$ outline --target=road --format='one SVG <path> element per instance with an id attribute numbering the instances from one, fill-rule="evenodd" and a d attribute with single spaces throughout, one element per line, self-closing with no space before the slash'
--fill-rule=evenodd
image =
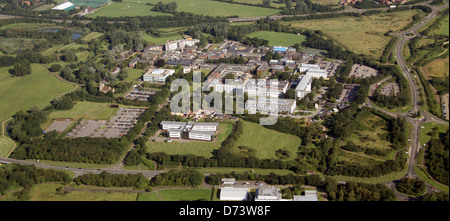
<path id="1" fill-rule="evenodd" d="M 394 117 L 404 117 L 412 125 L 412 129 L 410 136 L 411 141 L 409 151 L 408 168 L 405 177 L 414 178 L 418 178 L 417 174 L 415 173 L 414 168 L 417 164 L 416 156 L 420 147 L 420 131 L 421 125 L 425 122 L 431 122 L 448 125 L 450 123 L 420 109 L 418 104 L 419 98 L 418 93 L 418 89 L 409 68 L 406 63 L 402 54 L 402 49 L 406 42 L 416 36 L 419 36 L 418 31 L 421 27 L 427 24 L 441 10 L 449 6 L 448 2 L 442 6 L 433 6 L 428 4 L 432 1 L 421 4 L 431 7 L 432 11 L 424 20 L 420 21 L 404 32 L 396 33 L 391 34 L 400 38 L 400 40 L 396 44 L 396 49 L 397 63 L 401 68 L 405 77 L 407 78 L 411 93 L 410 93 L 412 105 L 411 109 L 409 111 L 401 113 L 393 113 L 377 107 L 372 107 L 384 113 Z M 410 116 L 419 111 L 421 112 L 422 119 L 411 118 Z M 428 183 L 427 185 L 427 192 L 433 191 Z M 401 196 L 397 193 L 399 199 L 408 199 L 403 196 Z M 392 189 L 395 191 L 395 184 Z M 367 105 L 372 106 L 370 102 Z"/>

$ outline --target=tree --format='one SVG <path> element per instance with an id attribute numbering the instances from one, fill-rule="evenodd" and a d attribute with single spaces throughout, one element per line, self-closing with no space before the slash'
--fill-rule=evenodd
<path id="1" fill-rule="evenodd" d="M 164 66 L 165 66 L 165 60 L 163 59 L 159 59 L 155 62 L 154 66 L 158 68 L 160 68 Z"/>
<path id="2" fill-rule="evenodd" d="M 263 0 L 262 2 L 263 6 L 268 7 L 270 7 L 271 0 Z"/>
<path id="3" fill-rule="evenodd" d="M 61 70 L 62 68 L 60 64 L 54 64 L 48 69 L 52 72 L 57 72 Z"/>
<path id="4" fill-rule="evenodd" d="M 31 65 L 29 61 L 27 60 L 21 60 L 23 61 L 19 61 L 15 63 L 14 64 L 14 65 L 12 73 L 15 76 L 23 76 L 30 75 L 32 71 Z"/>

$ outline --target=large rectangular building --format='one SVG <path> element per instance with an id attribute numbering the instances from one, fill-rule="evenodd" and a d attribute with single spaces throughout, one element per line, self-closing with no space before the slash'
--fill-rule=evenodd
<path id="1" fill-rule="evenodd" d="M 214 139 L 214 135 L 217 130 L 218 123 L 195 123 L 191 121 L 189 122 L 162 121 L 160 124 L 162 129 L 166 131 L 169 138 L 182 139 L 191 139 L 196 140 L 211 141 Z"/>
<path id="2" fill-rule="evenodd" d="M 165 82 L 167 78 L 175 73 L 175 70 L 171 69 L 149 69 L 143 76 L 143 81 L 151 82 L 151 83 L 155 82 L 160 83 L 165 83 Z"/>
<path id="3" fill-rule="evenodd" d="M 269 80 L 263 79 L 250 79 L 245 86 L 244 91 L 245 92 L 250 96 L 267 97 L 282 97 L 280 96 L 286 93 L 289 86 L 289 82 L 287 81 L 277 81 L 277 82 Z"/>
<path id="4" fill-rule="evenodd" d="M 295 90 L 297 100 L 298 99 L 303 99 L 307 94 L 311 92 L 312 80 L 313 77 L 309 75 L 301 75 L 300 78 L 300 80 Z"/>
<path id="5" fill-rule="evenodd" d="M 257 100 L 248 100 L 245 105 L 245 109 L 249 111 L 263 112 L 280 113 L 292 113 L 295 111 L 296 105 L 296 100 L 294 99 L 279 99 L 274 103 L 271 102 L 271 99 L 265 98 L 261 98 Z"/>

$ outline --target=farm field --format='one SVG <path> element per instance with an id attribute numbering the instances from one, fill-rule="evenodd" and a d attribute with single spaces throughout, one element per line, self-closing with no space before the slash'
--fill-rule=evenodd
<path id="1" fill-rule="evenodd" d="M 75 87 L 72 85 L 66 84 L 60 81 L 46 69 L 46 68 L 39 64 L 31 64 L 32 70 L 32 75 L 21 77 L 12 77 L 8 71 L 13 66 L 9 66 L 0 68 L 0 94 L 3 94 L 0 98 L 0 123 L 12 117 L 13 114 L 20 110 L 26 111 L 33 106 L 43 107 L 50 104 L 49 102 L 55 98 L 69 91 Z M 12 146 L 10 142 L 5 142 L 3 137 L 0 137 L 0 153 L 4 153 L 6 148 L 8 153 Z"/>
<path id="2" fill-rule="evenodd" d="M 138 3 L 132 0 L 125 0 L 122 2 L 114 2 L 111 4 L 103 6 L 92 14 L 88 15 L 88 17 L 106 16 L 114 17 L 127 16 L 170 15 L 172 14 L 151 11 L 152 6 L 144 5 L 147 3 L 155 4 L 160 1 L 165 4 L 176 1 L 177 5 L 177 11 L 189 12 L 195 14 L 199 14 L 213 16 L 228 16 L 237 15 L 241 17 L 264 16 L 276 14 L 281 10 L 251 6 L 234 4 L 223 2 L 208 0 L 192 0 L 188 1 L 182 0 L 142 0 Z"/>
<path id="3" fill-rule="evenodd" d="M 169 143 L 156 141 L 154 142 L 150 140 L 146 143 L 148 152 L 164 152 L 168 154 L 178 154 L 183 155 L 188 154 L 192 154 L 200 156 L 209 157 L 213 156 L 212 152 L 219 149 L 223 141 L 228 137 L 234 125 L 230 122 L 224 122 L 219 124 L 218 134 L 215 141 L 211 142 L 201 141 L 190 141 L 186 143 L 181 143 L 175 140 Z"/>
<path id="4" fill-rule="evenodd" d="M 275 152 L 279 149 L 285 149 L 289 151 L 290 155 L 288 159 L 293 159 L 296 157 L 296 153 L 300 144 L 300 138 L 296 136 L 279 132 L 274 130 L 268 129 L 256 123 L 248 122 L 243 120 L 243 127 L 244 131 L 236 142 L 234 149 L 236 152 L 240 152 L 239 146 L 243 146 L 248 147 L 255 150 L 254 156 L 260 159 L 268 159 L 277 158 Z"/>
<path id="5" fill-rule="evenodd" d="M 379 14 L 367 16 L 363 16 L 359 18 L 353 17 L 340 17 L 329 19 L 322 19 L 306 21 L 299 21 L 281 22 L 286 25 L 291 24 L 292 27 L 303 28 L 311 30 L 320 30 L 339 44 L 356 53 L 360 53 L 368 55 L 378 59 L 382 55 L 383 51 L 390 39 L 390 38 L 383 35 L 390 30 L 394 32 L 399 31 L 406 26 L 412 21 L 412 17 L 419 12 L 415 11 L 402 11 L 398 12 L 385 14 Z"/>
<path id="6" fill-rule="evenodd" d="M 246 35 L 246 36 L 251 38 L 256 37 L 260 39 L 264 39 L 269 41 L 269 46 L 292 46 L 297 43 L 301 45 L 306 39 L 306 36 L 286 33 L 267 31 L 257 31 L 259 32 L 254 32 L 250 34 Z"/>

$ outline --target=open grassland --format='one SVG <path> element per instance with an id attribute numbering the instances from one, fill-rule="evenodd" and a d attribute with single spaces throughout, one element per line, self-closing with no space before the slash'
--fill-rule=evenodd
<path id="1" fill-rule="evenodd" d="M 76 50 L 80 48 L 88 49 L 88 45 L 86 44 L 79 44 L 74 42 L 70 42 L 72 43 L 66 45 L 60 44 L 61 45 L 56 45 L 44 51 L 42 54 L 46 56 L 51 55 L 60 51 L 64 49 L 71 49 Z M 97 32 L 92 32 L 81 38 L 83 40 L 87 42 L 93 39 L 95 39 L 100 37 L 104 34 Z M 80 61 L 83 61 L 87 59 L 88 54 L 89 53 L 85 51 L 83 52 L 78 52 L 77 55 Z"/>
<path id="2" fill-rule="evenodd" d="M 323 19 L 304 21 L 300 21 L 282 22 L 286 25 L 290 24 L 294 27 L 303 28 L 311 30 L 319 30 L 321 31 L 341 45 L 356 53 L 360 53 L 379 58 L 382 54 L 386 46 L 390 39 L 391 38 L 383 35 L 390 30 L 394 32 L 399 31 L 406 26 L 412 21 L 412 17 L 419 12 L 411 10 L 392 13 L 385 13 L 367 16 L 363 16 L 359 18 L 355 17 L 340 17 L 328 19 Z"/>
<path id="3" fill-rule="evenodd" d="M 420 130 L 420 145 L 422 146 L 427 143 L 428 143 L 431 137 L 429 133 L 436 127 L 437 128 L 439 133 L 445 133 L 449 128 L 449 126 L 447 125 L 437 124 L 439 123 L 426 122 L 421 125 L 422 128 Z"/>
<path id="4" fill-rule="evenodd" d="M 35 42 L 46 41 L 42 39 L 18 38 L 8 38 L 0 37 L 0 50 L 5 52 L 6 53 L 14 53 L 19 51 L 19 49 L 23 50 L 28 49 L 32 49 L 34 46 L 33 42 Z"/>
<path id="5" fill-rule="evenodd" d="M 431 35 L 437 34 L 438 35 L 444 35 L 449 36 L 449 16 L 447 13 L 447 15 L 440 23 L 440 25 L 438 29 L 432 31 L 430 34 Z"/>
<path id="6" fill-rule="evenodd" d="M 250 34 L 246 35 L 246 36 L 251 38 L 256 37 L 260 39 L 264 39 L 269 41 L 269 46 L 292 46 L 296 44 L 297 43 L 301 45 L 306 39 L 306 36 L 287 33 L 278 32 L 266 31 L 257 31 L 259 32 L 254 32 Z"/>
<path id="7" fill-rule="evenodd" d="M 93 13 L 86 16 L 94 18 L 99 16 L 106 17 L 111 17 L 134 16 L 153 16 L 166 15 L 170 16 L 171 14 L 159 12 L 151 11 L 152 6 L 146 5 L 146 3 L 151 2 L 156 5 L 157 1 L 141 0 L 139 4 L 137 0 L 123 0 L 123 2 L 114 2 L 108 3 L 102 6 Z"/>
<path id="8" fill-rule="evenodd" d="M 344 162 L 348 164 L 350 164 L 362 166 L 373 166 L 378 164 L 382 162 L 383 161 L 378 158 L 380 157 L 375 157 L 369 156 L 363 153 L 347 151 L 345 150 L 339 150 L 338 157 L 337 156 L 338 162 Z"/>
<path id="9" fill-rule="evenodd" d="M 29 30 L 44 29 L 53 28 L 59 27 L 54 24 L 48 23 L 14 23 L 9 25 L 1 26 L 0 29 L 2 31 L 15 29 L 13 30 L 20 29 Z"/>
<path id="10" fill-rule="evenodd" d="M 425 70 L 425 74 L 429 77 L 444 77 L 449 75 L 449 57 L 447 54 L 447 57 L 442 59 L 436 59 L 433 61 L 424 66 L 423 69 Z"/>
<path id="11" fill-rule="evenodd" d="M 127 73 L 128 73 L 128 77 L 123 81 L 127 82 L 131 82 L 138 81 L 142 76 L 145 72 L 143 69 L 128 68 L 130 69 L 126 69 Z"/>
<path id="12" fill-rule="evenodd" d="M 122 2 L 115 2 L 103 6 L 92 14 L 88 15 L 88 17 L 95 17 L 100 16 L 115 17 L 126 16 L 171 15 L 167 13 L 155 12 L 150 10 L 153 6 L 146 5 L 146 3 L 155 4 L 160 1 L 165 4 L 176 1 L 177 5 L 177 11 L 188 12 L 196 14 L 215 16 L 228 16 L 237 15 L 241 17 L 264 16 L 276 14 L 281 10 L 275 9 L 258 7 L 254 6 L 241 5 L 209 0 L 141 0 L 139 4 L 134 0 L 125 0 Z"/>
<path id="13" fill-rule="evenodd" d="M 209 201 L 211 197 L 213 190 L 211 189 L 200 189 L 190 188 L 182 189 L 176 188 L 178 189 L 167 189 L 163 190 L 153 191 L 149 193 L 145 193 L 139 194 L 137 201 L 190 201 L 199 200 L 203 199 Z"/>
<path id="14" fill-rule="evenodd" d="M 12 117 L 17 111 L 21 110 L 25 111 L 34 106 L 45 107 L 52 100 L 56 97 L 61 95 L 69 91 L 75 87 L 72 85 L 66 84 L 60 81 L 44 67 L 39 64 L 31 64 L 32 70 L 32 75 L 21 77 L 14 77 L 7 71 L 13 67 L 11 66 L 0 68 L 0 94 L 3 96 L 0 96 L 0 123 Z M 0 140 L 0 153 L 4 153 L 6 148 L 8 153 L 12 145 L 10 142 L 5 142 L 2 137 Z"/>
<path id="15" fill-rule="evenodd" d="M 40 184 L 33 187 L 29 194 L 29 201 L 135 201 L 137 197 L 137 193 L 132 193 L 110 192 L 106 190 L 102 191 L 71 191 L 66 194 L 57 194 L 56 189 L 63 186 L 60 184 Z"/>
<path id="16" fill-rule="evenodd" d="M 220 148 L 222 142 L 228 137 L 234 125 L 230 122 L 224 122 L 219 124 L 218 134 L 215 141 L 211 142 L 205 141 L 191 141 L 184 143 L 179 142 L 175 140 L 169 143 L 164 142 L 152 141 L 148 141 L 146 144 L 148 148 L 148 152 L 165 152 L 169 154 L 178 154 L 182 155 L 187 154 L 192 154 L 200 156 L 209 157 L 213 156 L 212 152 Z"/>
<path id="17" fill-rule="evenodd" d="M 64 118 L 71 118 L 76 120 L 81 118 L 85 119 L 94 120 L 107 120 L 115 114 L 118 108 L 109 108 L 110 103 L 98 103 L 86 101 L 81 101 L 74 105 L 73 109 L 67 110 L 57 110 L 50 113 L 47 118 L 47 122 L 41 125 L 42 129 L 45 130 L 49 126 L 53 119 Z"/>
<path id="18" fill-rule="evenodd" d="M 247 152 L 246 148 L 240 149 L 237 147 L 242 146 L 248 147 L 254 150 L 254 156 L 260 159 L 268 159 L 277 158 L 275 152 L 279 149 L 285 149 L 289 151 L 291 155 L 286 159 L 294 159 L 300 145 L 300 138 L 296 136 L 268 129 L 256 123 L 244 121 L 243 127 L 244 131 L 236 142 L 234 149 L 235 152 L 239 154 L 241 151 Z"/>
<path id="19" fill-rule="evenodd" d="M 157 37 L 151 36 L 147 34 L 143 34 L 143 40 L 149 42 L 157 44 L 164 44 L 169 40 L 174 40 L 183 39 L 183 38 L 180 34 L 176 33 L 175 34 L 166 36 Z"/>
<path id="20" fill-rule="evenodd" d="M 352 134 L 345 140 L 344 144 L 349 144 L 347 143 L 352 142 L 357 145 L 363 147 L 367 149 L 375 149 L 381 151 L 385 151 L 394 150 L 390 147 L 391 143 L 388 141 L 381 139 L 381 137 L 384 133 L 386 135 L 390 133 L 387 129 L 388 122 L 378 116 L 374 114 L 370 114 L 370 116 L 366 118 L 361 122 L 361 126 Z"/>

